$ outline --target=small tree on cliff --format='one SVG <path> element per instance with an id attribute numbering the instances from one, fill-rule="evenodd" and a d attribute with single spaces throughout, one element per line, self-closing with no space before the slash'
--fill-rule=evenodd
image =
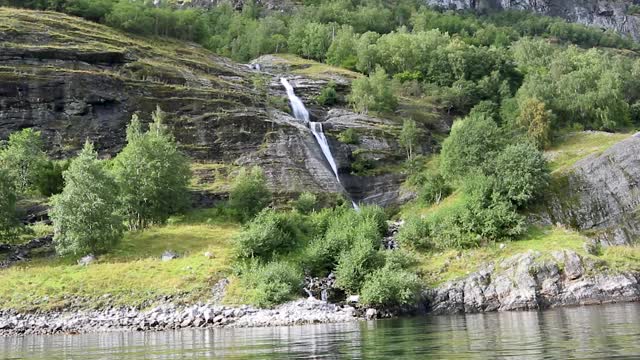
<path id="1" fill-rule="evenodd" d="M 411 119 L 404 119 L 403 126 L 401 131 L 399 140 L 401 145 L 407 153 L 407 159 L 409 160 L 413 159 L 414 155 L 414 150 L 417 145 L 418 137 L 418 132 L 415 121 Z"/>
<path id="2" fill-rule="evenodd" d="M 64 172 L 65 187 L 61 194 L 54 196 L 53 201 L 53 207 L 50 213 L 54 227 L 54 240 L 56 244 L 56 249 L 59 254 L 70 254 L 81 255 L 90 252 L 95 254 L 109 250 L 122 238 L 123 232 L 122 218 L 117 213 L 117 186 L 115 182 L 105 170 L 98 159 L 91 143 L 87 142 L 77 158 L 73 160 L 68 170 Z"/>
<path id="3" fill-rule="evenodd" d="M 165 114 L 159 108 L 152 114 L 153 122 L 147 132 L 143 132 L 141 123 L 135 114 L 127 129 L 127 145 L 115 159 L 114 166 L 114 172 L 116 180 L 120 188 L 120 201 L 123 213 L 130 229 L 141 229 L 153 224 L 165 222 L 169 216 L 185 208 L 189 198 L 187 188 L 191 174 L 186 157 L 179 151 L 173 138 L 163 123 Z"/>

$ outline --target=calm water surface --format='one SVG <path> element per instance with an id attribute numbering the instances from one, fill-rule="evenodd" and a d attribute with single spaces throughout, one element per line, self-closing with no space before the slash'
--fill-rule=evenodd
<path id="1" fill-rule="evenodd" d="M 640 303 L 549 310 L 544 312 L 518 312 L 452 316 L 437 316 L 344 324 L 248 329 L 192 330 L 156 333 L 113 333 L 70 336 L 32 336 L 21 338 L 0 338 L 0 359 L 186 359 L 219 358 L 256 359 L 289 358 L 442 359 L 487 359 L 491 358 L 536 359 L 600 359 L 605 358 L 640 359 Z"/>

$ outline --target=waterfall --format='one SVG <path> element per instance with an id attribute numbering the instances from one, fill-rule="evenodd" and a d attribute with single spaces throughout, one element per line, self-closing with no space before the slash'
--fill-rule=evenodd
<path id="1" fill-rule="evenodd" d="M 303 122 L 308 125 L 317 142 L 321 149 L 324 156 L 328 162 L 338 182 L 340 183 L 337 166 L 324 133 L 322 123 L 316 122 L 310 122 L 309 113 L 301 99 L 295 94 L 293 86 L 285 78 L 281 78 L 281 84 L 285 87 L 295 118 Z M 357 212 L 361 208 L 352 200 L 353 207 Z"/>
<path id="2" fill-rule="evenodd" d="M 285 87 L 295 118 L 307 124 L 309 123 L 309 114 L 301 99 L 295 94 L 293 87 L 286 78 L 281 78 L 281 84 Z"/>

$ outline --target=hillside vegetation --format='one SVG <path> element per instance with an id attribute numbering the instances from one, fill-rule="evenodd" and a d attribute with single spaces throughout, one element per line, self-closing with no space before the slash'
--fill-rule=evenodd
<path id="1" fill-rule="evenodd" d="M 0 271 L 0 307 L 23 310 L 132 305 L 142 307 L 164 300 L 187 302 L 211 300 L 211 288 L 224 277 L 231 280 L 223 301 L 269 307 L 303 295 L 305 277 L 335 278 L 332 300 L 360 293 L 363 306 L 396 308 L 415 304 L 422 289 L 475 272 L 479 266 L 534 249 L 544 255 L 566 248 L 593 259 L 602 271 L 638 271 L 638 249 L 632 245 L 604 250 L 567 224 L 543 225 L 532 222 L 532 215 L 553 183 L 579 161 L 629 137 L 640 125 L 640 63 L 637 44 L 615 34 L 526 13 L 475 14 L 437 11 L 410 1 L 306 1 L 290 11 L 274 12 L 248 1 L 240 12 L 225 4 L 207 10 L 183 8 L 170 1 L 153 6 L 144 1 L 112 0 L 20 1 L 0 0 L 0 4 L 48 11 L 0 8 L 0 36 L 11 40 L 2 43 L 0 74 L 16 102 L 9 105 L 7 126 L 0 128 L 8 137 L 0 154 L 0 243 L 19 244 L 42 228 L 52 231 L 54 251 Z M 329 144 L 341 163 L 339 170 L 347 185 L 387 174 L 407 177 L 405 188 L 413 199 L 399 209 L 363 204 L 354 211 L 349 194 L 315 192 L 320 172 L 307 163 L 309 144 L 299 134 L 305 127 L 291 123 L 279 110 L 290 110 L 273 86 L 284 73 L 301 81 L 301 94 L 319 121 L 334 108 L 345 115 L 340 131 L 328 129 Z M 65 89 L 105 92 L 79 106 L 71 90 L 61 97 L 43 101 L 55 107 L 40 117 L 21 116 L 32 112 L 35 101 L 22 101 L 14 86 L 28 80 L 28 88 L 59 89 L 62 76 Z M 50 205 L 51 225 L 18 223 L 19 204 L 33 200 Z M 277 74 L 260 73 L 221 57 L 269 62 Z M 300 168 L 314 177 L 294 195 L 273 184 L 297 182 Z M 390 233 L 388 219 L 395 217 L 405 222 L 392 240 L 399 247 L 391 252 L 382 245 Z M 204 210 L 194 210 L 187 193 L 215 195 Z M 85 268 L 74 262 L 90 252 L 99 258 Z M 166 249 L 182 256 L 164 263 L 159 258 Z M 52 154 L 72 160 L 64 163 L 50 158 Z M 355 121 L 367 120 L 366 134 Z M 281 166 L 262 169 L 254 163 Z M 55 132 L 71 135 L 58 141 Z"/>

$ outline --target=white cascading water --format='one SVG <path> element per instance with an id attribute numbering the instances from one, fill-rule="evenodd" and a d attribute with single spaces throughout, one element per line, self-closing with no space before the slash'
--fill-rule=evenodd
<path id="1" fill-rule="evenodd" d="M 338 182 L 340 182 L 337 166 L 334 158 L 332 154 L 327 140 L 323 130 L 322 123 L 316 122 L 310 122 L 309 113 L 301 99 L 296 95 L 293 87 L 286 78 L 281 78 L 281 84 L 285 87 L 295 118 L 303 122 L 308 125 L 331 168 Z M 355 210 L 359 211 L 359 207 L 352 199 L 352 204 Z"/>
<path id="2" fill-rule="evenodd" d="M 281 78 L 281 82 L 286 89 L 295 118 L 309 125 L 311 131 L 320 147 L 334 174 L 339 183 L 340 181 L 337 166 L 334 158 L 332 154 L 327 140 L 324 134 L 322 124 L 318 122 L 309 122 L 309 113 L 301 99 L 295 94 L 293 86 L 285 78 Z"/>

